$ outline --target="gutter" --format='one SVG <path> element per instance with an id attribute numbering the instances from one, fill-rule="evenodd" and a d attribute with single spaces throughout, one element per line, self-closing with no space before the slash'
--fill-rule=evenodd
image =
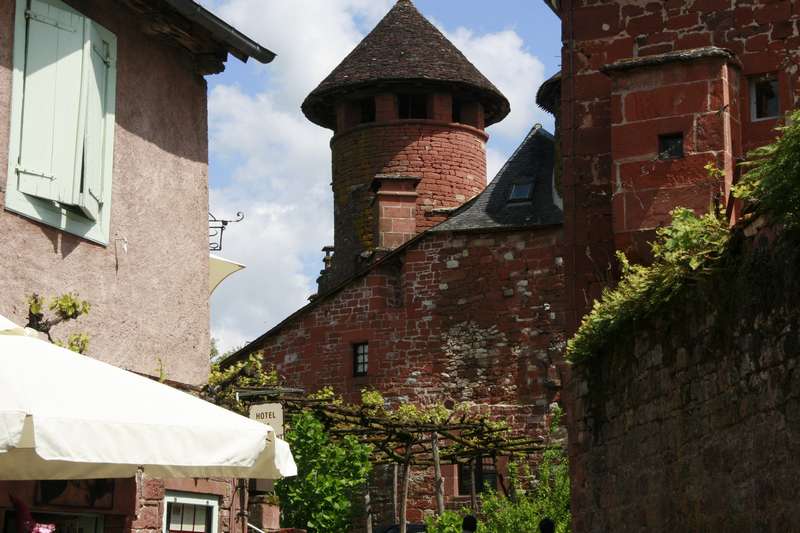
<path id="1" fill-rule="evenodd" d="M 245 35 L 197 3 L 193 0 L 165 0 L 166 3 L 186 18 L 207 30 L 217 39 L 221 42 L 228 45 L 230 53 L 245 63 L 250 56 L 263 64 L 270 63 L 277 55 Z"/>

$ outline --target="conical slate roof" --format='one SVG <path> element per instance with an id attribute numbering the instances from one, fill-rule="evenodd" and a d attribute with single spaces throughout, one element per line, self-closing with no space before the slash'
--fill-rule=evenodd
<path id="1" fill-rule="evenodd" d="M 305 100 L 301 109 L 310 120 L 322 126 L 333 128 L 335 121 L 333 102 L 335 95 L 360 89 L 369 85 L 423 82 L 446 85 L 452 92 L 471 94 L 484 105 L 486 126 L 502 120 L 510 111 L 509 102 L 501 92 L 437 29 L 419 12 L 410 0 L 399 0 L 393 8 L 373 30 Z"/>

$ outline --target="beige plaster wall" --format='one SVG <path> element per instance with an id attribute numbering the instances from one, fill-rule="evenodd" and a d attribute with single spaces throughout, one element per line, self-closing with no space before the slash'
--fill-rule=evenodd
<path id="1" fill-rule="evenodd" d="M 197 385 L 207 378 L 209 342 L 207 209 L 208 205 L 207 154 L 207 103 L 205 79 L 190 71 L 190 57 L 175 46 L 145 35 L 139 28 L 141 22 L 119 3 L 106 0 L 68 0 L 69 4 L 114 32 L 118 38 L 118 82 L 110 245 L 104 247 L 0 209 L 0 313 L 24 324 L 27 317 L 26 295 L 35 292 L 47 296 L 74 290 L 92 303 L 92 312 L 69 328 L 91 334 L 90 355 L 125 368 L 157 375 L 161 360 L 168 379 Z M 4 207 L 8 154 L 13 34 L 15 0 L 0 0 L 0 170 L 0 206 Z M 65 338 L 69 330 L 63 326 L 54 329 L 55 336 Z M 128 239 L 126 252 L 121 239 Z"/>

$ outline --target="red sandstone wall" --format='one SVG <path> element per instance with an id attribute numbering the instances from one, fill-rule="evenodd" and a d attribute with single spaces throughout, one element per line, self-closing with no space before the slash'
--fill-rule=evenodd
<path id="1" fill-rule="evenodd" d="M 537 433 L 556 391 L 548 386 L 560 383 L 553 365 L 562 351 L 563 292 L 562 261 L 558 253 L 560 229 L 544 229 L 525 232 L 452 235 L 435 233 L 411 245 L 401 256 L 402 261 L 388 262 L 323 301 L 270 336 L 262 345 L 266 362 L 275 365 L 290 384 L 312 391 L 327 385 L 354 401 L 363 388 L 377 388 L 393 401 L 468 401 L 487 406 L 527 434 Z M 434 509 L 430 491 L 432 483 L 415 484 L 416 495 L 408 518 L 419 521 L 424 510 Z M 369 342 L 369 376 L 353 378 L 352 343 Z M 391 520 L 391 511 L 377 509 L 384 521 Z M 382 497 L 373 493 L 375 503 Z"/>
<path id="2" fill-rule="evenodd" d="M 655 240 L 655 229 L 670 222 L 670 212 L 676 205 L 704 212 L 712 205 L 724 203 L 730 196 L 736 161 L 741 157 L 739 88 L 740 84 L 740 69 L 725 58 L 711 57 L 685 62 L 673 62 L 656 67 L 650 66 L 608 73 L 613 83 L 611 96 L 612 216 L 615 247 L 637 262 L 651 257 L 649 242 Z M 659 153 L 658 135 L 682 133 L 683 156 L 679 158 L 666 157 Z M 725 179 L 711 177 L 705 167 L 710 163 L 725 173 Z"/>
<path id="3" fill-rule="evenodd" d="M 613 185 L 611 134 L 611 79 L 600 71 L 601 67 L 623 59 L 711 45 L 731 49 L 742 62 L 742 78 L 775 71 L 779 73 L 782 107 L 787 110 L 795 106 L 800 96 L 798 77 L 800 38 L 798 31 L 800 5 L 790 0 L 669 0 L 658 2 L 647 0 L 606 1 L 584 0 L 561 0 L 561 15 L 563 26 L 563 57 L 561 134 L 564 178 L 565 230 L 568 294 L 571 309 L 569 322 L 573 328 L 603 287 L 613 279 L 613 226 L 611 208 Z M 747 93 L 743 86 L 741 93 L 742 126 L 741 137 L 744 152 L 772 138 L 776 120 L 750 121 Z"/>
<path id="4" fill-rule="evenodd" d="M 716 280 L 691 288 L 685 298 L 664 309 L 659 319 L 637 323 L 636 329 L 587 363 L 574 366 L 574 376 L 567 388 L 574 402 L 568 411 L 573 527 L 575 533 L 623 531 L 648 533 L 697 532 L 797 532 L 800 512 L 795 489 L 800 472 L 800 317 L 796 303 L 800 295 L 798 268 L 800 248 L 794 243 L 775 249 L 742 252 Z"/>
<path id="5" fill-rule="evenodd" d="M 405 120 L 363 125 L 336 135 L 331 142 L 333 157 L 333 188 L 335 212 L 335 254 L 331 286 L 357 271 L 356 257 L 363 251 L 378 247 L 373 205 L 374 194 L 370 187 L 375 176 L 381 174 L 399 174 L 422 178 L 417 188 L 416 234 L 442 221 L 443 217 L 434 213 L 433 209 L 459 206 L 486 187 L 486 164 L 485 145 L 487 137 L 483 131 L 469 126 L 429 120 Z"/>

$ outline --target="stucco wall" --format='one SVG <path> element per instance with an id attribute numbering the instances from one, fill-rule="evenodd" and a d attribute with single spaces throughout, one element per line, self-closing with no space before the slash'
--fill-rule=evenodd
<path id="1" fill-rule="evenodd" d="M 641 532 L 796 531 L 800 515 L 795 488 L 800 471 L 800 315 L 797 305 L 800 289 L 797 266 L 800 250 L 796 242 L 774 249 L 767 245 L 750 252 L 745 246 L 739 259 L 727 265 L 714 280 L 691 287 L 681 300 L 664 311 L 660 319 L 639 324 L 589 364 L 576 365 L 569 389 L 574 400 L 568 403 L 573 525 L 576 533 L 619 531 Z"/>
<path id="2" fill-rule="evenodd" d="M 92 303 L 92 311 L 72 328 L 91 334 L 90 355 L 119 366 L 157 375 L 160 359 L 169 378 L 194 385 L 207 378 L 209 343 L 207 211 L 207 107 L 205 79 L 190 71 L 190 58 L 175 46 L 142 34 L 137 19 L 119 3 L 100 0 L 69 0 L 69 4 L 114 32 L 118 39 L 117 107 L 111 214 L 111 242 L 106 248 L 6 211 L 0 211 L 0 313 L 24 324 L 27 316 L 26 296 L 34 292 L 48 296 L 74 290 Z M 15 0 L 0 0 L 0 168 L 7 169 L 13 35 Z M 55 337 L 66 337 L 67 330 L 64 326 L 54 328 Z M 4 190 L 0 194 L 0 205 L 5 205 Z M 1 177 L 0 188 L 5 189 L 6 177 Z"/>

